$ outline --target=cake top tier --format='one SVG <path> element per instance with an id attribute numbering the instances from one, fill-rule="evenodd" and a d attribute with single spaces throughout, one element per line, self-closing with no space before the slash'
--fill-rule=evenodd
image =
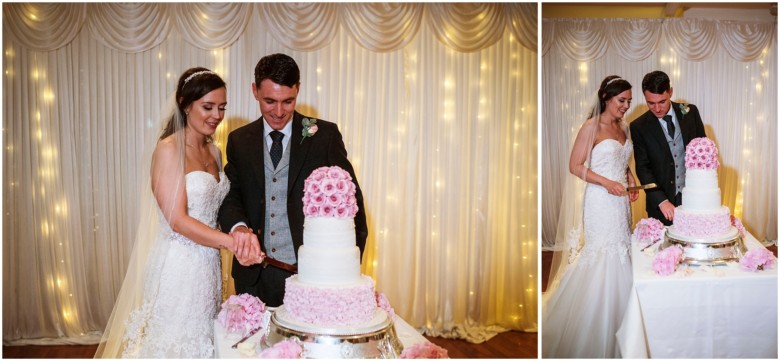
<path id="1" fill-rule="evenodd" d="M 719 167 L 718 154 L 718 149 L 714 142 L 710 139 L 705 137 L 693 138 L 686 147 L 685 164 L 686 169 L 715 170 Z"/>
<path id="2" fill-rule="evenodd" d="M 315 169 L 305 181 L 303 202 L 304 206 L 304 216 L 312 217 L 353 218 L 356 214 L 358 210 L 355 196 L 356 188 L 349 173 L 343 169 L 337 166 L 326 167 L 326 166 Z"/>

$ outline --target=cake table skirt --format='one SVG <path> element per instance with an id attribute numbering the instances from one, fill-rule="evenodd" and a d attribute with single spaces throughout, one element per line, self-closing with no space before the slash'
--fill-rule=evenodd
<path id="1" fill-rule="evenodd" d="M 688 266 L 687 271 L 679 270 L 672 275 L 664 277 L 656 275 L 652 269 L 652 257 L 639 251 L 639 246 L 632 246 L 633 289 L 617 336 L 622 358 L 777 358 L 778 352 L 777 313 L 778 309 L 777 298 L 778 287 L 777 268 L 756 272 L 742 271 L 736 262 L 715 266 Z M 748 249 L 763 247 L 752 235 L 748 234 L 743 238 Z"/>

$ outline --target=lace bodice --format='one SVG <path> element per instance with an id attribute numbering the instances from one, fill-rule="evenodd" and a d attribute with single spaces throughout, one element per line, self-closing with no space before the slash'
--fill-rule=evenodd
<path id="1" fill-rule="evenodd" d="M 591 162 L 590 169 L 596 173 L 611 180 L 626 184 L 626 169 L 633 150 L 633 146 L 630 140 L 627 139 L 625 144 L 622 144 L 618 141 L 614 139 L 605 139 L 594 146 L 591 156 Z"/>
<path id="2" fill-rule="evenodd" d="M 188 215 L 196 219 L 212 228 L 216 228 L 217 222 L 217 214 L 222 201 L 227 194 L 229 187 L 229 182 L 225 174 L 221 172 L 219 182 L 214 176 L 207 172 L 203 171 L 192 171 L 185 175 L 186 188 L 188 208 Z M 166 232 L 173 233 L 171 237 L 176 241 L 185 244 L 196 244 L 183 236 L 172 231 L 164 218 L 161 218 L 161 223 Z M 159 217 L 163 217 L 161 213 Z"/>

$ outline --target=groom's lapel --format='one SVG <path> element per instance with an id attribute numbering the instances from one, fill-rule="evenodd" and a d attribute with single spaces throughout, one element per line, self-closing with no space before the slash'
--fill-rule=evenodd
<path id="1" fill-rule="evenodd" d="M 686 144 L 691 140 L 691 136 L 694 130 L 690 125 L 694 124 L 687 120 L 681 112 L 680 108 L 681 104 L 672 102 L 672 107 L 678 120 L 679 125 L 684 144 Z"/>
<path id="2" fill-rule="evenodd" d="M 264 146 L 263 125 L 264 121 L 261 115 L 252 125 L 251 131 L 247 133 L 246 149 L 247 153 L 253 155 L 249 157 L 252 168 L 256 175 L 255 178 L 258 182 L 258 188 L 263 193 L 265 188 L 264 153 Z"/>
<path id="3" fill-rule="evenodd" d="M 669 148 L 667 140 L 665 135 L 664 130 L 659 121 L 652 112 L 648 111 L 647 120 L 647 128 L 652 137 L 654 138 L 661 149 L 670 158 L 672 158 L 671 150 Z"/>
<path id="4" fill-rule="evenodd" d="M 291 193 L 294 185 L 301 172 L 303 167 L 312 142 L 310 138 L 302 142 L 303 137 L 302 135 L 303 127 L 302 122 L 303 116 L 296 111 L 294 114 L 292 121 L 292 133 L 289 146 L 290 146 L 290 161 L 288 179 L 288 197 Z"/>

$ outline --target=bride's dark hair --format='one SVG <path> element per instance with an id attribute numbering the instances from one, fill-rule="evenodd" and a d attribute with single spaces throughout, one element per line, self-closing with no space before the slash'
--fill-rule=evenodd
<path id="1" fill-rule="evenodd" d="M 613 97 L 623 92 L 632 88 L 631 84 L 627 81 L 616 75 L 610 75 L 603 80 L 598 91 L 599 107 L 599 113 L 603 113 L 606 109 L 606 102 Z"/>
<path id="2" fill-rule="evenodd" d="M 184 72 L 180 77 L 178 81 L 175 95 L 176 109 L 168 121 L 159 139 L 161 140 L 173 134 L 178 130 L 186 128 L 187 120 L 185 110 L 190 104 L 216 89 L 221 88 L 227 85 L 220 76 L 206 68 L 202 67 L 193 67 Z"/>

